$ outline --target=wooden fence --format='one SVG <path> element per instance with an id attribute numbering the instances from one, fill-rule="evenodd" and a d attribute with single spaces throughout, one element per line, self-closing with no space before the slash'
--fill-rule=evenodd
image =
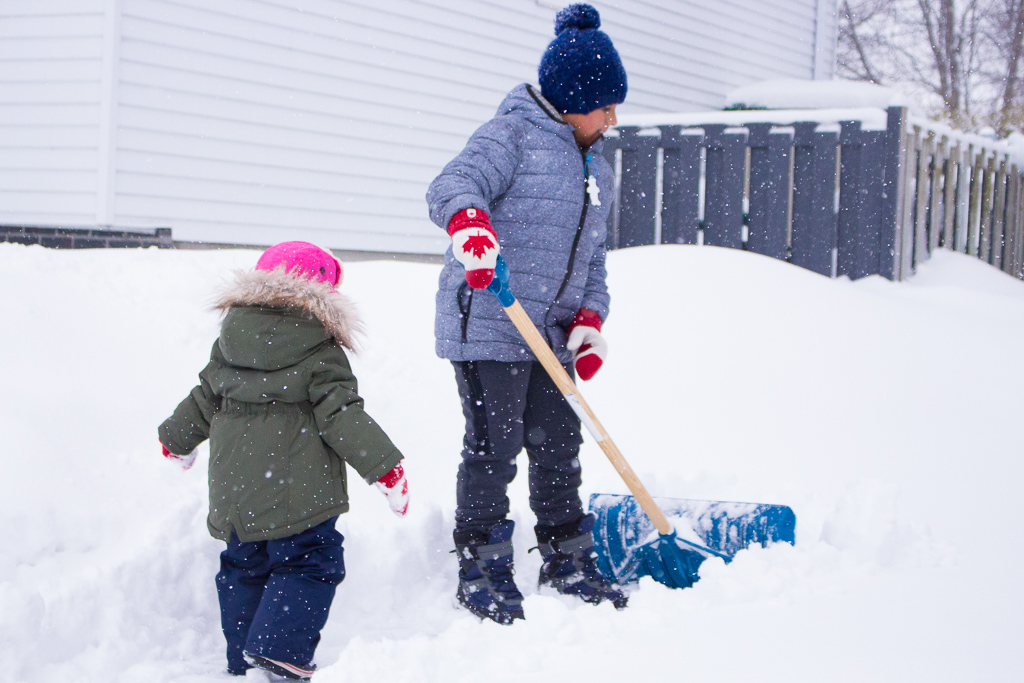
<path id="1" fill-rule="evenodd" d="M 743 249 L 788 261 L 825 275 L 858 278 L 877 273 L 892 280 L 908 278 L 935 248 L 944 247 L 975 256 L 1019 278 L 1024 278 L 1024 168 L 1005 144 L 947 129 L 910 116 L 905 108 L 886 109 L 762 111 L 723 112 L 669 116 L 637 115 L 606 137 L 605 154 L 616 169 L 616 208 L 608 246 L 615 248 L 662 243 L 701 244 Z"/>

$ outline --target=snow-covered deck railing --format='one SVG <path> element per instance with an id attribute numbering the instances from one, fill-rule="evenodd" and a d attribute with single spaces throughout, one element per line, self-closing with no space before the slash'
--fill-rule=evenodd
<path id="1" fill-rule="evenodd" d="M 904 107 L 847 109 L 755 110 L 625 116 L 608 136 L 605 152 L 617 172 L 616 214 L 609 244 L 614 248 L 661 243 L 703 244 L 745 249 L 791 262 L 829 276 L 906 278 L 939 245 L 972 254 L 1021 278 L 1024 264 L 1021 164 L 1006 145 L 911 118 Z"/>

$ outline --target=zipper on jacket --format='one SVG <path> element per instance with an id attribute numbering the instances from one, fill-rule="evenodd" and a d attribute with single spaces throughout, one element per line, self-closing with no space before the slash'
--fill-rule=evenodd
<path id="1" fill-rule="evenodd" d="M 584 153 L 581 149 L 581 154 L 584 164 L 584 190 L 583 194 L 584 201 L 576 232 L 570 253 L 566 275 L 556 295 L 552 305 L 560 299 L 566 288 L 571 278 L 579 242 L 581 237 L 590 202 L 590 196 L 586 186 L 587 176 L 587 169 L 590 156 L 589 151 Z"/>
<path id="2" fill-rule="evenodd" d="M 461 337 L 462 344 L 467 342 L 467 331 L 473 295 L 473 290 L 468 287 L 468 283 L 464 282 L 458 288 L 456 293 L 458 306 L 460 311 Z M 468 288 L 468 297 L 465 295 Z"/>
<path id="3" fill-rule="evenodd" d="M 549 345 L 553 347 L 553 341 L 550 337 L 548 330 L 551 326 L 549 319 L 555 305 L 564 293 L 571 278 L 579 243 L 590 203 L 590 196 L 587 190 L 587 168 L 590 155 L 589 151 L 585 152 L 581 149 L 581 155 L 584 164 L 583 205 L 570 253 L 566 274 L 550 307 L 545 316 L 545 326 L 544 335 Z"/>

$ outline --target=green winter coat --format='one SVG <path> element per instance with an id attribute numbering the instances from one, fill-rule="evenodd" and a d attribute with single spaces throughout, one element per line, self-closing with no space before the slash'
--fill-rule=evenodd
<path id="1" fill-rule="evenodd" d="M 327 286 L 290 277 L 280 272 L 256 271 L 239 274 L 237 282 L 217 305 L 226 312 L 219 339 L 214 343 L 209 363 L 200 374 L 200 382 L 159 428 L 160 441 L 173 454 L 188 454 L 206 439 L 210 439 L 208 528 L 214 537 L 227 541 L 233 529 L 242 541 L 268 540 L 297 534 L 349 509 L 344 461 L 370 484 L 391 470 L 403 457 L 381 428 L 366 414 L 343 346 L 352 349 L 352 335 L 360 326 L 348 299 Z"/>

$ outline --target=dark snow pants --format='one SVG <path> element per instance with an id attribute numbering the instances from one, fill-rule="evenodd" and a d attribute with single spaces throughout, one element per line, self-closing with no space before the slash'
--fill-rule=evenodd
<path id="1" fill-rule="evenodd" d="M 336 517 L 298 534 L 275 540 L 242 543 L 234 532 L 221 557 L 221 569 L 216 578 L 223 630 L 227 643 L 228 671 L 239 675 L 249 668 L 243 657 L 243 652 L 302 666 L 311 663 L 338 584 L 344 579 L 343 537 L 334 527 Z"/>
<path id="2" fill-rule="evenodd" d="M 540 526 L 558 526 L 581 519 L 584 514 L 578 490 L 581 483 L 581 472 L 578 454 L 582 440 L 579 420 L 539 362 L 466 361 L 453 363 L 466 423 L 466 429 L 457 483 L 456 532 L 479 532 L 486 536 L 490 529 L 505 519 L 509 511 L 507 487 L 517 473 L 516 456 L 525 447 L 528 455 L 530 503 Z M 572 364 L 565 368 L 572 375 Z"/>

